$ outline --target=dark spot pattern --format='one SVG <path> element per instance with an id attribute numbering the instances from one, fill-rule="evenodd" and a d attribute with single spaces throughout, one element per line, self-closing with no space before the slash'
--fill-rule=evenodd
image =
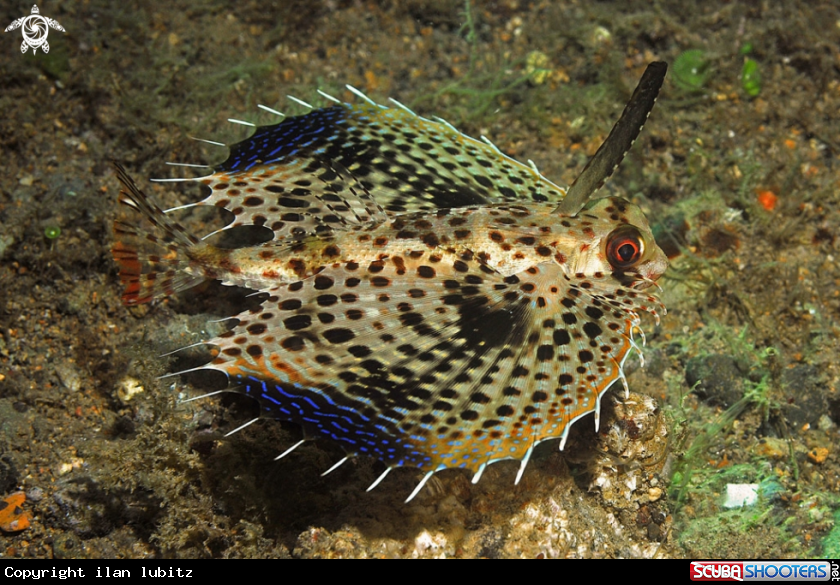
<path id="1" fill-rule="evenodd" d="M 235 211 L 234 225 L 261 225 L 272 230 L 275 242 L 250 258 L 292 270 L 295 282 L 272 287 L 272 300 L 253 312 L 245 311 L 232 331 L 213 340 L 220 353 L 207 367 L 227 372 L 237 388 L 258 399 L 266 415 L 299 423 L 308 436 L 332 438 L 352 455 L 372 455 L 390 467 L 410 466 L 429 471 L 441 466 L 477 470 L 487 461 L 511 457 L 521 459 L 534 442 L 564 436 L 568 421 L 594 409 L 597 398 L 619 378 L 619 367 L 640 324 L 636 313 L 661 311 L 658 301 L 644 292 L 622 287 L 608 266 L 600 273 L 568 276 L 554 261 L 571 259 L 576 250 L 562 249 L 559 233 L 596 234 L 601 222 L 626 222 L 628 210 L 614 205 L 607 215 L 595 204 L 577 217 L 551 215 L 563 192 L 525 166 L 498 155 L 491 147 L 461 136 L 444 124 L 420 120 L 401 110 L 359 106 L 334 106 L 257 129 L 252 137 L 231 147 L 230 156 L 206 182 L 212 192 L 205 202 Z M 514 260 L 529 268 L 512 275 L 498 268 L 500 262 Z"/>

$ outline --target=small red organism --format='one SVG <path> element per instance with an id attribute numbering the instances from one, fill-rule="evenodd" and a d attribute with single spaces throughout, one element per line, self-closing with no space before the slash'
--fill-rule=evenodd
<path id="1" fill-rule="evenodd" d="M 765 210 L 769 211 L 773 211 L 776 206 L 778 201 L 778 197 L 773 191 L 769 190 L 757 190 L 757 198 L 759 203 Z"/>

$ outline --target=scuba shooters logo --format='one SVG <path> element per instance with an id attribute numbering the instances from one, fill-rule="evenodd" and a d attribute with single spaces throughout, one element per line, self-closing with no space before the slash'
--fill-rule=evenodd
<path id="1" fill-rule="evenodd" d="M 691 581 L 743 581 L 743 564 L 739 562 L 691 562 Z"/>
<path id="2" fill-rule="evenodd" d="M 832 580 L 832 575 L 837 573 L 837 563 L 826 561 L 692 561 L 689 578 L 693 581 L 827 581 Z"/>

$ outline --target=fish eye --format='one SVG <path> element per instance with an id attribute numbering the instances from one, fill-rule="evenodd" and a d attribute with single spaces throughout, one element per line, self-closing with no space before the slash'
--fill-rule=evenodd
<path id="1" fill-rule="evenodd" d="M 635 227 L 629 226 L 624 226 L 615 230 L 608 236 L 606 246 L 606 253 L 607 259 L 612 267 L 618 270 L 632 268 L 640 260 L 644 253 L 644 242 L 639 231 Z"/>

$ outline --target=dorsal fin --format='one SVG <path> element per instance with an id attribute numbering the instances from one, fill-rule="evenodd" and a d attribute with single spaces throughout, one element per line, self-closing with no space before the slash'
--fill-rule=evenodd
<path id="1" fill-rule="evenodd" d="M 556 212 L 567 215 L 576 215 L 591 197 L 613 173 L 637 138 L 653 107 L 665 77 L 668 65 L 664 62 L 652 62 L 646 69 L 628 103 L 607 138 L 568 190 L 566 196 L 557 208 Z"/>
<path id="2" fill-rule="evenodd" d="M 238 216 L 228 227 L 251 224 L 264 225 L 274 231 L 277 240 L 299 232 L 312 233 L 321 223 L 334 224 L 335 213 L 323 205 L 325 199 L 336 201 L 338 193 L 343 199 L 351 187 L 356 191 L 351 208 L 372 219 L 381 211 L 396 213 L 507 202 L 560 201 L 565 194 L 564 190 L 546 179 L 534 168 L 511 159 L 490 143 L 468 137 L 444 122 L 426 119 L 403 107 L 389 107 L 361 103 L 336 105 L 287 119 L 276 125 L 258 127 L 251 137 L 230 147 L 230 157 L 218 166 L 212 176 L 200 178 L 211 190 L 210 196 L 197 204 L 224 207 Z M 370 208 L 367 193 L 375 194 L 376 209 Z"/>

